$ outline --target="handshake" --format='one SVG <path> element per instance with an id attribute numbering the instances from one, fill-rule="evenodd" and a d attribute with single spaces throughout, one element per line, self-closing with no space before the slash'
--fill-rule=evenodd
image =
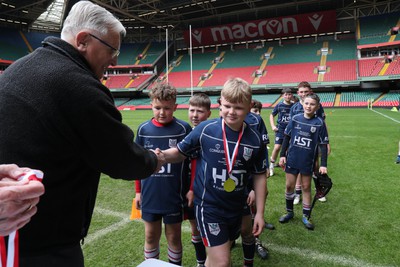
<path id="1" fill-rule="evenodd" d="M 164 164 L 169 163 L 176 163 L 181 162 L 186 159 L 187 156 L 186 156 L 180 152 L 179 151 L 177 147 L 173 147 L 162 151 L 161 149 L 157 148 L 154 150 L 149 150 L 156 154 L 158 161 L 157 168 L 154 173 L 160 172 L 159 171 Z"/>
<path id="2" fill-rule="evenodd" d="M 150 151 L 152 151 L 157 156 L 158 162 L 157 167 L 154 173 L 155 173 L 159 172 L 162 166 L 166 163 L 167 163 L 165 156 L 166 155 L 164 155 L 162 150 L 158 148 L 154 149 L 156 150 L 150 149 Z"/>

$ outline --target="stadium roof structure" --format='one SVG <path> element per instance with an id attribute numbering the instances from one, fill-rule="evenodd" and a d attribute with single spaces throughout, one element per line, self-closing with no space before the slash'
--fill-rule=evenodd
<path id="1" fill-rule="evenodd" d="M 337 10 L 337 20 L 354 19 L 361 17 L 392 12 L 400 10 L 400 0 L 91 0 L 107 9 L 117 16 L 127 29 L 128 35 L 132 41 L 144 41 L 155 36 L 168 28 L 170 33 L 178 38 L 182 36 L 183 31 L 188 30 L 189 26 L 196 28 L 261 19 L 326 10 Z M 78 0 L 41 0 L 37 1 L 23 0 L 0 0 L 0 26 L 17 27 L 28 30 L 60 31 L 62 22 L 70 9 Z"/>

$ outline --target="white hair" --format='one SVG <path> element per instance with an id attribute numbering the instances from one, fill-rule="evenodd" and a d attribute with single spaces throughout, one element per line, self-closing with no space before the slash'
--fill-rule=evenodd
<path id="1" fill-rule="evenodd" d="M 121 22 L 108 11 L 106 9 L 88 1 L 79 1 L 72 7 L 67 17 L 64 22 L 63 28 L 61 32 L 61 39 L 66 40 L 70 37 L 75 36 L 79 31 L 84 30 L 91 30 L 97 32 L 103 36 L 107 35 L 109 31 L 116 32 L 120 33 L 121 36 L 125 36 L 126 32 L 124 27 Z"/>

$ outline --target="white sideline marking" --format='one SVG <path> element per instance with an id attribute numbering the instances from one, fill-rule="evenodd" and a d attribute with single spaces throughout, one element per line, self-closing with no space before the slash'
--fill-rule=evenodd
<path id="1" fill-rule="evenodd" d="M 107 234 L 117 230 L 119 229 L 126 224 L 130 222 L 129 216 L 131 215 L 123 213 L 122 213 L 109 210 L 96 207 L 94 211 L 101 214 L 108 215 L 120 218 L 121 220 L 118 222 L 111 225 L 107 227 L 90 234 L 85 238 L 84 242 L 84 246 L 90 243 Z"/>
<path id="2" fill-rule="evenodd" d="M 272 243 L 268 243 L 268 249 L 280 253 L 289 255 L 290 254 L 294 254 L 305 258 L 309 258 L 323 262 L 328 262 L 340 265 L 348 266 L 361 267 L 388 267 L 390 266 L 372 264 L 356 258 L 352 257 L 339 256 L 320 253 L 312 250 L 301 249 L 294 247 L 288 247 L 277 245 Z M 92 233 L 85 238 L 84 246 L 100 238 L 107 234 L 117 230 L 120 230 L 122 226 L 132 222 L 138 222 L 142 223 L 142 220 L 135 220 L 131 221 L 129 218 L 130 214 L 118 212 L 97 207 L 93 210 L 98 213 L 118 217 L 122 220 L 107 227 Z M 183 225 L 181 229 L 185 232 L 191 232 L 190 225 Z"/>
<path id="3" fill-rule="evenodd" d="M 101 214 L 108 215 L 120 218 L 121 220 L 118 222 L 111 225 L 107 227 L 90 234 L 85 238 L 84 242 L 84 246 L 91 243 L 92 242 L 107 234 L 120 229 L 123 226 L 129 223 L 135 223 L 140 222 L 140 223 L 144 222 L 140 219 L 141 220 L 132 220 L 131 222 L 130 218 L 129 220 L 130 214 L 118 212 L 101 208 L 97 207 L 96 207 L 94 211 Z M 190 226 L 188 226 L 183 225 L 182 230 L 186 232 L 190 232 L 191 231 Z"/>
<path id="4" fill-rule="evenodd" d="M 378 265 L 369 263 L 359 259 L 351 257 L 332 255 L 322 253 L 311 250 L 305 249 L 301 249 L 294 247 L 287 247 L 281 246 L 274 244 L 268 243 L 268 249 L 280 253 L 290 255 L 294 254 L 305 258 L 309 258 L 313 260 L 317 260 L 323 262 L 328 262 L 332 263 L 346 266 L 363 267 L 381 267 L 384 265 Z"/>
<path id="5" fill-rule="evenodd" d="M 384 116 L 384 117 L 389 119 L 395 122 L 400 124 L 400 121 L 397 120 L 392 118 L 391 117 L 381 113 L 377 111 L 372 109 L 372 111 L 381 115 Z"/>

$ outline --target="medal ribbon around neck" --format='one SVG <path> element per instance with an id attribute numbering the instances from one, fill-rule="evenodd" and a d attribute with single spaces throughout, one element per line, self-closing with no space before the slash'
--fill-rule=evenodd
<path id="1" fill-rule="evenodd" d="M 238 154 L 239 146 L 243 135 L 244 129 L 243 124 L 242 126 L 239 135 L 238 139 L 231 157 L 230 155 L 228 141 L 226 135 L 225 125 L 225 121 L 223 120 L 222 121 L 223 140 L 224 146 L 225 159 L 229 177 L 232 172 L 235 161 Z M 234 190 L 236 186 L 234 181 L 230 177 L 225 181 L 224 186 L 225 191 L 230 192 Z"/>

